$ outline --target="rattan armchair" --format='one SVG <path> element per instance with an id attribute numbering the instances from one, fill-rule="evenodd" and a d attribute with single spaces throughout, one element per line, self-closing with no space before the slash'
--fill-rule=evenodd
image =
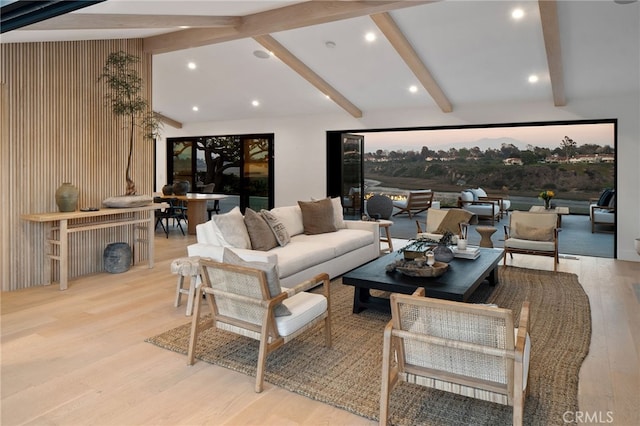
<path id="1" fill-rule="evenodd" d="M 201 313 L 201 303 L 196 303 L 192 323 L 190 340 L 188 350 L 188 365 L 194 364 L 197 343 L 200 331 L 213 327 L 254 339 L 260 342 L 255 385 L 255 392 L 262 392 L 266 359 L 269 354 L 316 324 L 324 322 L 325 346 L 331 347 L 329 277 L 326 273 L 320 274 L 289 289 L 283 288 L 281 293 L 271 297 L 265 271 L 244 266 L 221 263 L 208 259 L 200 259 L 203 281 L 197 292 L 196 300 L 201 301 L 203 293 L 211 313 L 211 318 L 202 322 Z M 276 307 L 282 303 L 292 314 L 276 317 Z M 305 291 L 322 284 L 322 294 L 312 293 Z"/>
<path id="2" fill-rule="evenodd" d="M 390 394 L 398 381 L 403 381 L 506 405 L 513 406 L 513 425 L 521 425 L 527 386 L 530 346 L 528 332 L 529 302 L 524 302 L 521 310 L 518 329 L 514 328 L 513 313 L 508 309 L 421 297 L 425 289 L 419 288 L 414 295 L 391 294 L 392 319 L 384 329 L 382 375 L 379 423 L 385 426 L 389 419 L 389 404 Z"/>

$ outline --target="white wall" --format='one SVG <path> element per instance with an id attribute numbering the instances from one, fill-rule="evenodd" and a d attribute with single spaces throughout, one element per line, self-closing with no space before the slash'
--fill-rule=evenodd
<path id="1" fill-rule="evenodd" d="M 634 250 L 634 238 L 640 237 L 640 95 L 637 91 L 616 97 L 585 101 L 569 99 L 566 107 L 554 107 L 552 101 L 536 103 L 485 104 L 458 108 L 454 105 L 454 112 L 447 114 L 431 109 L 364 112 L 364 118 L 355 119 L 346 114 L 292 117 L 190 124 L 180 129 L 165 127 L 165 137 L 261 133 L 275 133 L 275 194 L 274 201 L 276 206 L 295 204 L 297 200 L 324 196 L 326 192 L 326 131 L 335 130 L 430 126 L 591 119 L 618 119 L 617 163 L 618 169 L 617 183 L 618 221 L 617 247 L 618 259 L 640 261 L 640 257 Z M 166 183 L 166 150 L 164 140 L 157 145 L 157 188 Z"/>

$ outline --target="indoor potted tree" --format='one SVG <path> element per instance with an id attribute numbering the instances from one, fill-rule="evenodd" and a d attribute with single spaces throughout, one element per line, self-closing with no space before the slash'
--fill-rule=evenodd
<path id="1" fill-rule="evenodd" d="M 124 196 L 111 197 L 103 201 L 104 205 L 110 207 L 129 207 L 150 204 L 152 200 L 151 196 L 137 195 L 136 185 L 131 176 L 133 151 L 136 132 L 142 132 L 144 139 L 152 139 L 156 137 L 160 128 L 160 121 L 152 111 L 147 100 L 142 94 L 143 80 L 134 66 L 141 58 L 122 51 L 109 53 L 99 81 L 106 83 L 107 92 L 106 98 L 114 115 L 122 118 L 128 131 L 129 147 L 126 171 L 126 191 Z"/>

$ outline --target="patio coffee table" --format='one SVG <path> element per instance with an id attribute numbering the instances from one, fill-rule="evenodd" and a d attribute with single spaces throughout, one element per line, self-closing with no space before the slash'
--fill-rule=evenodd
<path id="1" fill-rule="evenodd" d="M 370 294 L 371 289 L 407 294 L 411 294 L 419 287 L 424 287 L 427 297 L 458 301 L 467 301 L 470 296 L 486 278 L 492 286 L 498 284 L 497 266 L 503 255 L 503 249 L 479 248 L 480 256 L 475 260 L 455 258 L 449 263 L 449 269 L 439 277 L 413 277 L 407 276 L 397 271 L 391 272 L 386 272 L 386 266 L 391 263 L 402 259 L 403 254 L 395 252 L 380 257 L 343 275 L 341 283 L 355 287 L 354 295 L 353 312 L 358 313 L 367 308 L 375 308 L 390 311 L 389 300 L 385 298 L 375 297 Z"/>

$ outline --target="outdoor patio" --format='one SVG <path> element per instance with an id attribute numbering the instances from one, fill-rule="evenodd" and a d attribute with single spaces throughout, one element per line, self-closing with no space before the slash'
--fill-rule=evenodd
<path id="1" fill-rule="evenodd" d="M 559 251 L 561 255 L 576 255 L 609 258 L 614 258 L 614 234 L 610 232 L 601 232 L 591 233 L 591 227 L 589 216 L 585 215 L 569 214 L 562 217 L 562 230 L 559 235 Z M 413 216 L 410 220 L 406 214 L 391 217 L 393 224 L 390 229 L 392 238 L 406 239 L 415 238 L 417 230 L 416 221 L 420 222 L 422 228 L 424 230 L 428 211 Z M 494 247 L 502 247 L 504 240 L 504 225 L 508 225 L 510 219 L 506 216 L 493 225 L 497 230 L 492 236 Z M 476 225 L 470 225 L 469 229 L 468 238 L 470 245 L 478 245 L 480 241 L 480 236 L 476 230 L 476 226 L 491 226 L 491 222 L 482 220 Z M 351 215 L 345 215 L 345 218 L 355 219 L 358 217 Z"/>

